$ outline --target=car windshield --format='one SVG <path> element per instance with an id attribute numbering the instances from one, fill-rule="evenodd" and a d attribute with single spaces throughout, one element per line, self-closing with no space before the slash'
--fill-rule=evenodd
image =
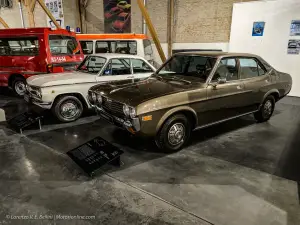
<path id="1" fill-rule="evenodd" d="M 81 63 L 77 69 L 77 71 L 78 71 L 94 75 L 99 73 L 101 71 L 107 60 L 106 58 L 97 56 L 87 56 L 84 61 Z"/>
<path id="2" fill-rule="evenodd" d="M 78 48 L 78 44 L 75 38 L 70 36 L 56 35 L 49 35 L 49 40 L 50 50 L 53 55 L 63 55 L 80 54 L 80 49 Z"/>
<path id="3" fill-rule="evenodd" d="M 156 72 L 156 75 L 167 78 L 168 76 L 171 77 L 178 76 L 186 78 L 192 78 L 192 80 L 199 79 L 199 82 L 205 82 L 209 75 L 216 62 L 217 59 L 213 57 L 200 56 L 194 55 L 182 55 L 178 54 L 180 55 L 175 55 L 161 68 Z"/>

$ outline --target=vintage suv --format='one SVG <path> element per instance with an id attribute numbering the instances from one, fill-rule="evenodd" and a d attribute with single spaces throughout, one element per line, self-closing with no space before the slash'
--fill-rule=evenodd
<path id="1" fill-rule="evenodd" d="M 124 83 L 131 83 L 148 77 L 155 72 L 155 68 L 151 64 L 141 57 L 129 55 L 104 53 L 106 54 L 97 54 L 88 56 L 79 66 L 76 71 L 56 74 L 40 75 L 34 76 L 27 79 L 27 94 L 23 95 L 25 100 L 45 109 L 51 109 L 54 115 L 62 122 L 69 122 L 77 120 L 82 114 L 84 108 L 90 108 L 91 106 L 85 97 L 87 97 L 89 88 L 99 83 L 103 83 L 113 81 L 118 81 Z"/>
<path id="2" fill-rule="evenodd" d="M 113 84 L 99 85 L 92 87 L 89 91 L 89 100 L 102 117 L 136 135 L 155 137 L 157 146 L 166 150 L 173 151 L 180 150 L 189 139 L 192 130 L 206 127 L 249 114 L 254 113 L 255 120 L 262 122 L 269 120 L 273 112 L 276 102 L 290 92 L 292 85 L 292 79 L 290 75 L 276 70 L 258 56 L 249 54 L 238 54 L 218 52 L 176 53 L 148 79 L 129 85 L 117 86 Z"/>

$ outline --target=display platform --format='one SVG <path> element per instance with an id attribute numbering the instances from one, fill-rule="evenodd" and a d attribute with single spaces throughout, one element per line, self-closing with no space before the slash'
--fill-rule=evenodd
<path id="1" fill-rule="evenodd" d="M 117 147 L 108 142 L 101 137 L 97 137 L 76 148 L 67 152 L 67 155 L 87 174 L 92 177 L 95 173 L 95 172 L 108 163 L 112 165 L 120 167 L 122 163 L 120 157 L 124 152 Z"/>
<path id="2" fill-rule="evenodd" d="M 32 111 L 28 111 L 18 115 L 15 117 L 7 121 L 8 126 L 13 129 L 22 134 L 24 129 L 32 125 L 36 124 L 38 125 L 40 130 L 42 129 L 41 124 L 41 120 L 43 117 L 42 115 L 36 112 Z"/>

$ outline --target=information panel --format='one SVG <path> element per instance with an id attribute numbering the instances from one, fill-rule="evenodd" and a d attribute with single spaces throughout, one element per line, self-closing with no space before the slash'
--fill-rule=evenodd
<path id="1" fill-rule="evenodd" d="M 109 163 L 120 166 L 120 157 L 124 152 L 115 146 L 100 137 L 97 137 L 92 140 L 66 153 L 79 167 L 80 167 L 88 174 L 91 176 L 99 169 L 106 164 Z"/>

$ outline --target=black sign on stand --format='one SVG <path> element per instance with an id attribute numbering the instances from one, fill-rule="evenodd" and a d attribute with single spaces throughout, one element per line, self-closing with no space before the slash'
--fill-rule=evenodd
<path id="1" fill-rule="evenodd" d="M 103 166 L 109 163 L 115 166 L 121 166 L 121 162 L 120 157 L 124 152 L 115 146 L 100 137 L 97 137 L 92 140 L 66 153 L 79 167 L 81 167 L 89 176 L 93 176 L 95 172 Z"/>
<path id="2" fill-rule="evenodd" d="M 7 121 L 8 125 L 14 129 L 22 134 L 23 130 L 24 129 L 29 126 L 35 123 L 38 123 L 40 131 L 41 129 L 41 120 L 43 117 L 43 116 L 35 112 L 26 112 L 21 114 Z"/>

